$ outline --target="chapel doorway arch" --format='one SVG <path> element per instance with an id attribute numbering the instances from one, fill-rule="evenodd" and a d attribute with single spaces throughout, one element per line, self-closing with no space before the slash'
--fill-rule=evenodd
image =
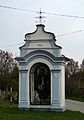
<path id="1" fill-rule="evenodd" d="M 50 69 L 46 64 L 42 63 L 39 63 L 41 62 L 35 64 L 31 67 L 29 75 L 30 77 L 29 76 L 30 81 L 29 79 L 30 83 L 29 81 L 30 85 L 30 104 L 33 105 L 50 105 L 51 97 L 51 86 L 50 88 L 51 84 L 51 82 L 50 78 L 51 80 Z"/>

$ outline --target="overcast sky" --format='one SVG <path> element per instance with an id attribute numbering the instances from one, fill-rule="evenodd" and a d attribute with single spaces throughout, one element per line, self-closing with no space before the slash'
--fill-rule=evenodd
<path id="1" fill-rule="evenodd" d="M 15 10 L 3 8 L 0 7 L 0 49 L 3 50 L 7 51 L 12 52 L 14 56 L 18 56 L 19 54 L 19 47 L 23 45 L 24 41 L 24 35 L 29 32 L 29 33 L 35 31 L 37 22 L 36 24 L 35 20 L 36 21 L 35 17 L 39 15 L 38 14 L 34 12 L 29 12 L 17 10 Z M 8 6 L 13 7 L 26 9 L 35 11 L 39 11 L 40 7 L 44 12 L 49 13 L 62 14 L 66 15 L 81 16 L 81 17 L 84 16 L 84 0 L 0 0 L 0 5 Z M 45 30 L 51 32 L 52 32 L 56 35 L 55 36 L 65 33 L 68 33 L 81 30 L 84 30 L 84 18 L 75 18 L 65 17 L 54 15 L 44 14 L 45 17 L 46 15 L 45 23 L 43 23 L 45 26 Z M 68 57 L 72 58 L 76 61 L 79 61 L 80 64 L 81 62 L 84 57 L 84 32 L 77 32 L 77 33 L 65 35 L 64 36 L 56 37 L 57 41 L 56 44 L 62 46 L 62 54 L 66 55 Z M 18 45 L 17 45 L 18 43 L 22 43 Z"/>

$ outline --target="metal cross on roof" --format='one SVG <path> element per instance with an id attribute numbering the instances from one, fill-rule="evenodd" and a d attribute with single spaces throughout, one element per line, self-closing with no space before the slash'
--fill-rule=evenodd
<path id="1" fill-rule="evenodd" d="M 40 20 L 35 22 L 37 22 L 41 24 L 42 23 L 46 21 L 44 20 L 43 22 L 43 19 L 47 17 L 41 15 L 46 12 L 42 12 L 41 9 L 40 7 L 40 11 L 36 13 L 39 13 L 39 16 L 34 18 L 38 18 Z"/>

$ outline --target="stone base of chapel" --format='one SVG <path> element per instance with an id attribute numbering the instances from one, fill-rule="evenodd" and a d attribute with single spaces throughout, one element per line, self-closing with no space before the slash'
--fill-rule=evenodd
<path id="1" fill-rule="evenodd" d="M 65 111 L 65 104 L 64 106 L 56 105 L 28 105 L 28 102 L 20 102 L 18 107 L 20 110 L 24 110 L 22 109 L 27 110 L 32 109 L 33 110 L 37 110 L 50 111 L 63 111 L 61 112 Z"/>

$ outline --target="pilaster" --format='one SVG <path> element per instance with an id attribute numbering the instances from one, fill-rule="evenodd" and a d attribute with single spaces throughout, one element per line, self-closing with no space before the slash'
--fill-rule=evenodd
<path id="1" fill-rule="evenodd" d="M 29 102 L 29 91 L 28 93 L 29 89 L 28 91 L 29 86 L 28 81 L 29 83 L 28 78 L 28 70 L 24 70 L 26 69 L 22 70 L 19 70 L 19 106 L 17 107 L 22 108 L 28 108 Z"/>

